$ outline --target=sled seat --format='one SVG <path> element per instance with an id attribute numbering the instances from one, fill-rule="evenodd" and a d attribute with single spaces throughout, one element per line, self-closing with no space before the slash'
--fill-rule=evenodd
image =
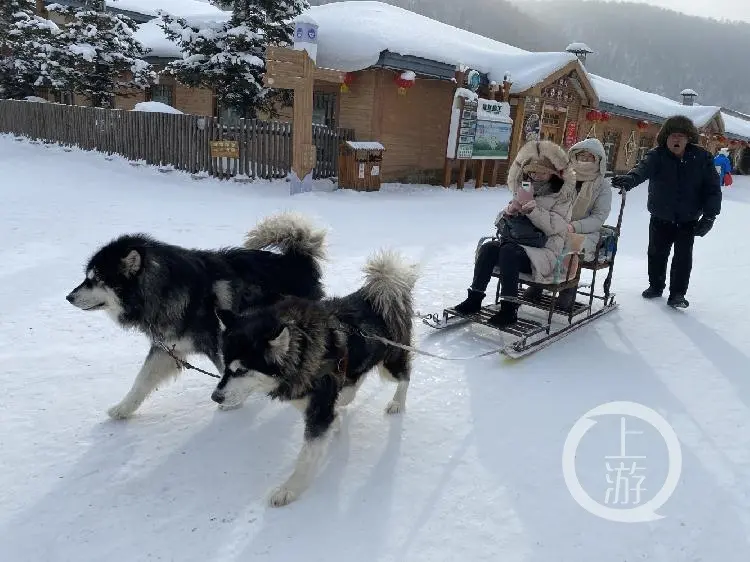
<path id="1" fill-rule="evenodd" d="M 523 273 L 519 274 L 519 283 L 518 292 L 520 296 L 526 286 L 539 288 L 543 290 L 542 297 L 537 300 L 529 300 L 519 296 L 516 302 L 548 312 L 548 324 L 552 323 L 552 318 L 554 313 L 567 315 L 570 323 L 574 316 L 588 309 L 585 305 L 576 302 L 569 308 L 561 308 L 556 300 L 561 291 L 577 287 L 580 283 L 581 265 L 583 257 L 583 252 L 581 248 L 584 239 L 583 235 L 574 235 L 571 246 L 566 245 L 566 251 L 559 257 L 560 263 L 559 270 L 561 274 L 558 283 L 541 283 L 533 280 L 531 275 Z M 492 277 L 497 278 L 498 282 L 496 287 L 495 304 L 499 303 L 501 299 L 500 293 L 502 282 L 502 275 L 499 267 L 495 267 L 492 273 Z M 475 251 L 475 260 L 482 245 L 491 241 L 500 241 L 499 232 L 494 236 L 487 236 L 480 238 Z M 549 296 L 545 295 L 543 291 L 550 292 Z"/>

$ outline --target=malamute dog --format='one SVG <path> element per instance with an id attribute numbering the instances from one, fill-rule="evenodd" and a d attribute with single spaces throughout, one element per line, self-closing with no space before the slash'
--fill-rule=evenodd
<path id="1" fill-rule="evenodd" d="M 270 497 L 271 506 L 283 506 L 293 501 L 310 485 L 326 447 L 328 437 L 340 424 L 336 406 L 344 406 L 351 402 L 366 373 L 377 366 L 381 375 L 398 383 L 395 393 L 385 411 L 392 415 L 404 409 L 411 368 L 411 353 L 368 336 L 382 337 L 403 345 L 411 345 L 413 306 L 412 291 L 417 279 L 416 267 L 404 263 L 391 252 L 383 252 L 369 259 L 365 267 L 365 282 L 359 290 L 344 297 L 332 297 L 317 301 L 286 297 L 272 305 L 239 315 L 227 310 L 217 310 L 223 332 L 224 375 L 211 396 L 218 403 L 232 407 L 242 403 L 251 392 L 265 392 L 272 398 L 293 403 L 304 414 L 304 443 L 298 455 L 293 473 Z"/>
<path id="2" fill-rule="evenodd" d="M 265 219 L 249 232 L 243 247 L 208 250 L 188 249 L 158 241 L 144 234 L 123 235 L 98 250 L 88 262 L 84 281 L 67 296 L 68 302 L 85 311 L 104 310 L 122 327 L 142 331 L 151 341 L 150 350 L 130 390 L 122 400 L 107 411 L 112 418 L 126 418 L 133 414 L 153 390 L 167 379 L 179 375 L 178 363 L 159 344 L 164 343 L 181 360 L 191 353 L 206 354 L 222 374 L 225 368 L 221 356 L 219 323 L 215 311 L 219 309 L 240 310 L 249 307 L 271 304 L 283 295 L 293 295 L 308 299 L 323 298 L 321 262 L 324 258 L 325 231 L 315 229 L 300 216 L 288 212 Z M 275 246 L 281 253 L 270 251 Z"/>

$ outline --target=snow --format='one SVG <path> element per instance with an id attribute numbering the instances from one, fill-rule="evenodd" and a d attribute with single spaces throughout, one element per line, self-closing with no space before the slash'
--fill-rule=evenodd
<path id="1" fill-rule="evenodd" d="M 600 101 L 638 111 L 666 119 L 666 118 L 677 115 L 684 115 L 690 118 L 699 128 L 708 124 L 720 111 L 721 107 L 700 105 L 687 106 L 675 101 L 653 93 L 646 92 L 624 84 L 596 75 L 588 73 L 599 97 Z"/>
<path id="2" fill-rule="evenodd" d="M 355 150 L 385 150 L 385 147 L 381 143 L 372 141 L 346 141 L 346 144 L 351 148 Z"/>
<path id="3" fill-rule="evenodd" d="M 106 0 L 106 5 L 110 7 L 131 11 L 147 15 L 157 16 L 161 10 L 178 17 L 229 17 L 229 12 L 221 9 L 209 3 L 195 0 Z"/>
<path id="4" fill-rule="evenodd" d="M 679 95 L 686 96 L 698 96 L 698 94 L 695 90 L 687 88 L 687 89 L 682 90 Z"/>
<path id="5" fill-rule="evenodd" d="M 160 102 L 151 101 L 147 102 L 140 102 L 134 105 L 133 111 L 148 112 L 161 113 L 182 114 L 183 112 L 167 104 Z"/>
<path id="6" fill-rule="evenodd" d="M 487 74 L 489 80 L 501 81 L 508 70 L 514 77 L 511 93 L 521 92 L 528 89 L 577 58 L 573 54 L 564 52 L 532 53 L 437 21 L 401 8 L 375 1 L 345 1 L 311 7 L 305 14 L 311 15 L 319 25 L 317 59 L 318 66 L 350 72 L 366 69 L 377 63 L 382 51 L 388 50 L 398 54 L 415 56 L 456 66 L 464 65 Z"/>
<path id="7" fill-rule="evenodd" d="M 382 245 L 397 248 L 423 266 L 415 297 L 418 310 L 434 312 L 465 297 L 477 237 L 492 233 L 495 214 L 510 200 L 508 190 L 385 185 L 381 192 L 330 191 L 330 182 L 317 182 L 315 192 L 289 197 L 287 182 L 241 184 L 169 174 L 88 153 L 16 142 L 0 136 L 0 177 L 16 179 L 0 183 L 0 233 L 3 243 L 0 277 L 0 412 L 0 550 L 8 561 L 178 560 L 182 562 L 269 560 L 408 562 L 472 561 L 537 562 L 628 560 L 746 562 L 750 532 L 750 332 L 742 329 L 750 311 L 743 291 L 750 281 L 750 256 L 736 235 L 746 230 L 750 177 L 736 176 L 714 230 L 696 241 L 689 310 L 673 312 L 662 300 L 644 301 L 648 215 L 645 210 L 646 184 L 630 191 L 613 283 L 620 310 L 521 362 L 504 362 L 496 356 L 452 362 L 417 355 L 405 414 L 394 419 L 381 413 L 394 388 L 371 377 L 354 400 L 311 488 L 292 505 L 279 509 L 266 508 L 267 491 L 290 473 L 301 439 L 302 424 L 296 409 L 259 398 L 232 412 L 218 412 L 209 396 L 215 381 L 192 371 L 159 389 L 130 421 L 111 422 L 104 412 L 127 391 L 147 349 L 142 336 L 119 329 L 103 313 L 84 313 L 65 302 L 65 294 L 82 280 L 85 261 L 100 244 L 125 231 L 143 231 L 187 247 L 217 247 L 239 243 L 257 220 L 282 209 L 299 210 L 330 229 L 325 281 L 329 294 L 343 294 L 360 286 L 365 259 Z M 612 400 L 633 400 L 656 410 L 676 429 L 683 452 L 682 476 L 673 495 L 659 512 L 666 518 L 646 524 L 610 523 L 587 513 L 570 497 L 561 472 L 561 455 L 568 430 L 589 409 Z M 604 456 L 619 454 L 619 417 L 609 415 L 584 437 L 577 464 L 583 485 L 602 502 L 607 485 Z M 479 328 L 434 333 L 416 321 L 414 342 L 427 351 L 459 358 L 491 350 L 499 344 L 493 332 Z M 644 455 L 646 497 L 657 493 L 665 468 L 664 444 L 647 425 L 627 417 L 628 428 L 645 432 L 627 436 L 627 455 Z M 207 361 L 190 358 L 196 366 L 214 371 Z M 608 223 L 614 224 L 619 207 L 615 203 Z"/>
<path id="8" fill-rule="evenodd" d="M 586 44 L 581 42 L 575 42 L 568 45 L 565 50 L 569 52 L 576 52 L 591 53 L 595 52 Z"/>
<path id="9" fill-rule="evenodd" d="M 741 139 L 750 141 L 750 118 L 746 120 L 724 112 L 722 112 L 722 117 L 724 121 L 727 136 L 731 136 L 740 137 Z"/>

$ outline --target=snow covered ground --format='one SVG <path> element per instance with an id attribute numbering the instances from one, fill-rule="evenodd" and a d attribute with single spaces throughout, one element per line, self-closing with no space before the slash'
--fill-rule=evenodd
<path id="1" fill-rule="evenodd" d="M 394 388 L 372 377 L 354 401 L 315 484 L 296 502 L 280 510 L 266 507 L 267 492 L 289 474 L 301 439 L 301 421 L 296 410 L 257 397 L 235 412 L 218 412 L 209 396 L 215 381 L 192 371 L 155 393 L 131 420 L 114 423 L 104 413 L 127 391 L 147 349 L 140 335 L 122 332 L 105 315 L 84 313 L 65 302 L 66 293 L 81 281 L 84 262 L 97 246 L 123 231 L 147 231 L 172 243 L 208 247 L 237 244 L 258 218 L 282 209 L 299 209 L 330 228 L 330 261 L 326 277 L 327 290 L 340 294 L 358 287 L 363 260 L 381 245 L 395 246 L 424 265 L 416 296 L 420 311 L 437 311 L 464 298 L 477 238 L 491 231 L 493 218 L 509 197 L 503 189 L 464 190 L 391 186 L 376 194 L 326 190 L 289 197 L 287 183 L 234 184 L 158 172 L 97 155 L 21 143 L 0 136 L 0 366 L 0 553 L 9 562 L 296 560 L 569 562 L 576 561 L 662 561 L 747 562 L 750 547 L 750 396 L 746 288 L 750 282 L 750 257 L 744 240 L 750 208 L 750 178 L 737 177 L 713 232 L 697 242 L 688 311 L 671 311 L 663 300 L 643 302 L 647 221 L 645 184 L 630 193 L 614 283 L 621 309 L 550 348 L 516 363 L 496 357 L 451 362 L 418 356 L 404 415 L 387 418 L 382 411 Z M 561 458 L 568 431 L 587 410 L 611 401 L 634 401 L 659 411 L 679 435 L 683 460 L 680 482 L 654 522 L 626 524 L 598 518 L 578 505 L 565 485 Z M 605 456 L 620 453 L 620 417 L 604 415 L 582 440 L 575 468 L 585 490 L 603 505 L 609 485 Z M 651 426 L 628 416 L 627 451 L 644 471 L 642 504 L 661 488 L 668 469 L 665 443 Z M 479 354 L 498 345 L 491 332 L 478 328 L 436 333 L 419 323 L 416 338 L 423 349 L 456 357 Z"/>

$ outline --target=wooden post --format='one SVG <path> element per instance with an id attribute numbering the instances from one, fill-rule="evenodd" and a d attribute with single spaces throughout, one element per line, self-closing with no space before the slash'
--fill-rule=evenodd
<path id="1" fill-rule="evenodd" d="M 343 84 L 344 73 L 333 69 L 318 68 L 305 50 L 276 47 L 268 47 L 266 54 L 266 63 L 267 71 L 264 77 L 264 86 L 271 88 L 293 89 L 294 93 L 293 116 L 292 170 L 291 174 L 292 192 L 312 191 L 312 175 L 317 160 L 316 147 L 313 143 L 312 132 L 313 97 L 315 80 Z"/>

